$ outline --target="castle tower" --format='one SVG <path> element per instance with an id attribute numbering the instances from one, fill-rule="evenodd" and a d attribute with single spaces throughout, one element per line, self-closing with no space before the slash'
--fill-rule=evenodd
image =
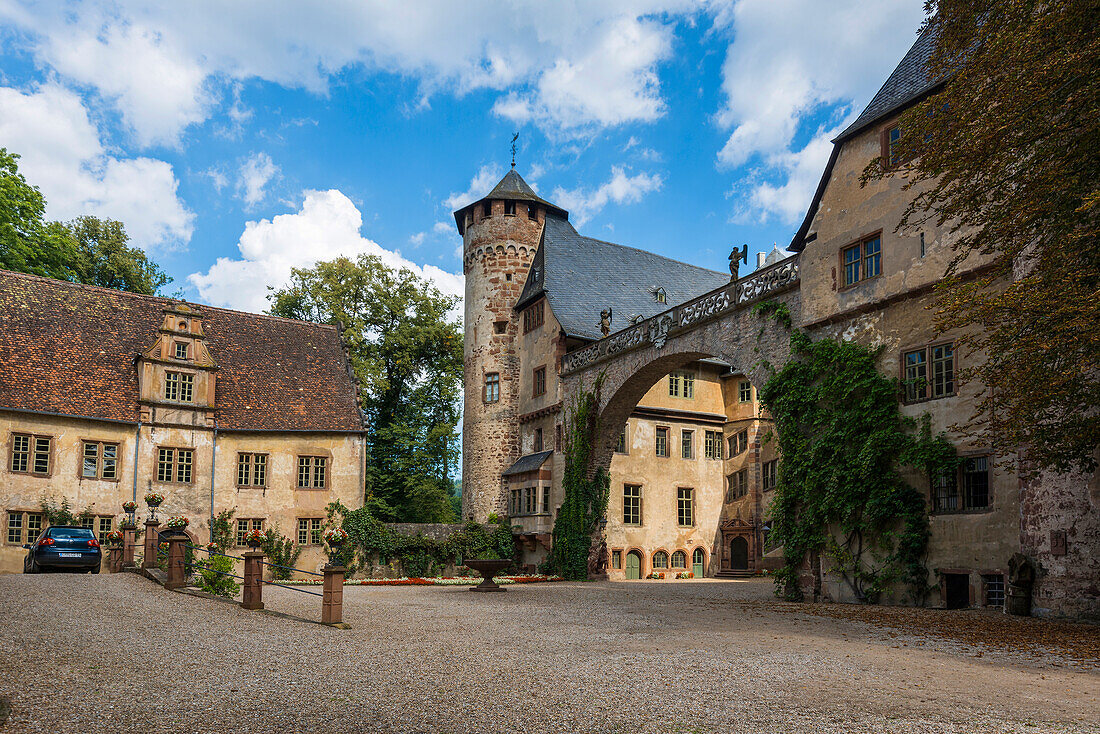
<path id="1" fill-rule="evenodd" d="M 463 518 L 485 521 L 491 512 L 506 513 L 505 491 L 501 475 L 519 457 L 520 440 L 517 410 L 521 358 L 515 349 L 521 326 L 513 308 L 521 293 L 541 237 L 547 211 L 567 218 L 567 212 L 538 197 L 513 167 L 486 197 L 455 211 L 456 224 L 463 239 L 465 285 L 464 342 L 464 381 L 465 393 L 462 439 Z"/>

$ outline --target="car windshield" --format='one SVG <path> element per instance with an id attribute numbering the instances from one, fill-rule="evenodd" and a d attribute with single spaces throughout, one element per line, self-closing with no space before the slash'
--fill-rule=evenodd
<path id="1" fill-rule="evenodd" d="M 48 530 L 48 537 L 55 538 L 89 538 L 94 537 L 92 529 L 67 527 L 53 527 Z"/>

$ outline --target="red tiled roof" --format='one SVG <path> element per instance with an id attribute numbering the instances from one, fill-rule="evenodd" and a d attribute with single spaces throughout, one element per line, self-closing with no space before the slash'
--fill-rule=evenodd
<path id="1" fill-rule="evenodd" d="M 166 307 L 182 304 L 176 300 L 135 294 L 0 270 L 0 407 L 130 421 L 138 420 L 137 357 L 156 342 Z M 220 429 L 355 431 L 362 430 L 354 384 L 337 330 L 330 326 L 193 304 L 201 314 L 206 345 L 219 367 L 216 376 L 216 413 Z"/>

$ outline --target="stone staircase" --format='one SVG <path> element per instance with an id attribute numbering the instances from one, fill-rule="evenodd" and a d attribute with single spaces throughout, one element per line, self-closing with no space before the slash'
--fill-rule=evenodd
<path id="1" fill-rule="evenodd" d="M 715 578 L 724 579 L 740 579 L 751 578 L 755 576 L 756 572 L 749 570 L 736 570 L 724 569 L 719 571 L 715 574 Z"/>

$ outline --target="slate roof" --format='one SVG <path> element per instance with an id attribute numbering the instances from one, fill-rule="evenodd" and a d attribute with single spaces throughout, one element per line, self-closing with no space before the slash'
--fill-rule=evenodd
<path id="1" fill-rule="evenodd" d="M 568 212 L 538 196 L 517 171 L 513 167 L 498 183 L 489 194 L 455 211 L 454 216 L 461 234 L 463 229 L 465 213 L 471 208 L 487 200 L 514 200 L 535 202 L 544 205 L 548 210 L 568 219 Z"/>
<path id="2" fill-rule="evenodd" d="M 140 295 L 0 270 L 0 407 L 136 422 L 138 415 L 137 356 L 154 344 L 163 321 L 163 308 L 181 305 L 178 300 Z M 231 429 L 358 432 L 362 426 L 354 386 L 337 330 L 327 326 L 188 303 L 200 313 L 207 346 L 219 368 L 216 374 L 216 412 L 219 428 Z"/>
<path id="3" fill-rule="evenodd" d="M 928 27 L 921 33 L 886 81 L 859 116 L 833 142 L 840 142 L 850 137 L 879 120 L 891 114 L 922 96 L 943 80 L 932 78 L 927 73 L 927 63 L 934 49 L 935 34 L 934 27 Z"/>
<path id="4" fill-rule="evenodd" d="M 547 214 L 541 242 L 516 308 L 521 308 L 545 293 L 555 316 L 568 336 L 590 339 L 600 339 L 600 312 L 609 306 L 613 312 L 612 331 L 627 328 L 630 317 L 637 315 L 647 318 L 730 282 L 730 275 L 702 268 L 644 251 L 580 235 L 565 218 Z M 666 295 L 666 303 L 658 303 L 653 292 L 661 287 Z"/>
<path id="5" fill-rule="evenodd" d="M 533 471 L 538 470 L 547 459 L 552 455 L 552 451 L 548 450 L 520 457 L 511 467 L 502 473 L 502 476 L 508 476 L 526 473 Z"/>

